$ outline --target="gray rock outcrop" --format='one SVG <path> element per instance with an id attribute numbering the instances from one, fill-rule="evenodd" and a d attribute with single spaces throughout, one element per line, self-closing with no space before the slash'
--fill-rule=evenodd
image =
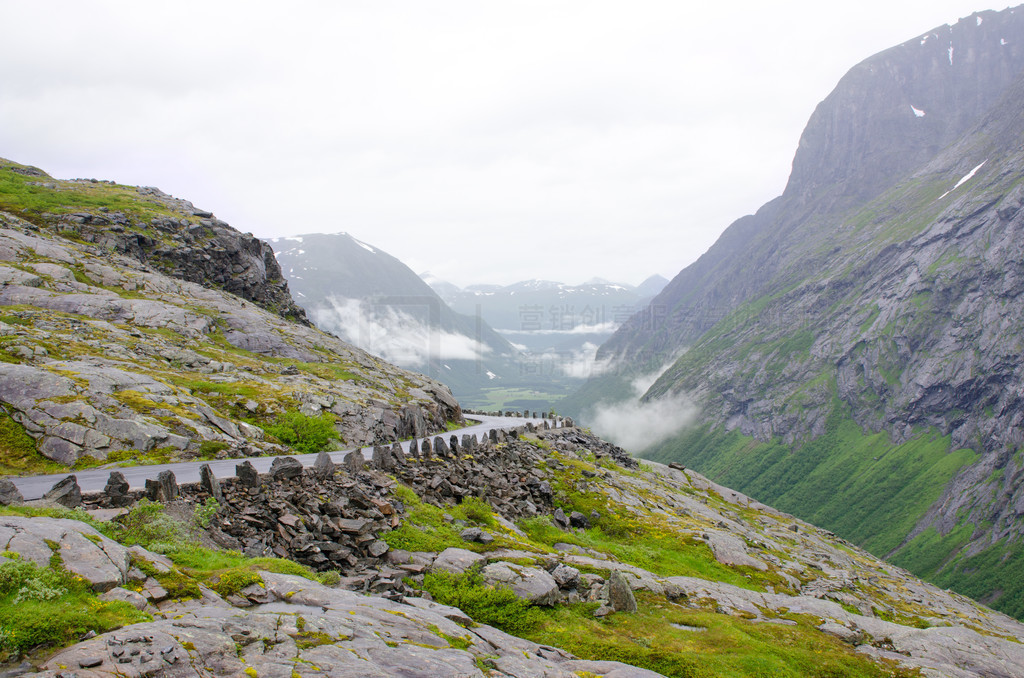
<path id="1" fill-rule="evenodd" d="M 484 676 L 477 661 L 486 657 L 501 675 L 519 678 L 572 678 L 586 671 L 626 678 L 655 678 L 662 675 L 615 662 L 585 662 L 559 650 L 516 638 L 488 626 L 462 627 L 447 618 L 444 606 L 409 605 L 330 588 L 298 577 L 261 572 L 264 584 L 247 604 L 258 603 L 245 609 L 201 607 L 167 619 L 146 623 L 99 636 L 56 654 L 47 661 L 43 675 L 56 677 L 66 666 L 82 678 L 119 674 L 170 678 L 192 672 L 197 664 L 210 676 L 238 676 L 248 668 L 260 675 L 289 675 L 300 666 L 317 666 L 329 676 L 348 677 L 412 675 Z M 460 647 L 453 647 L 449 639 L 457 639 Z"/>

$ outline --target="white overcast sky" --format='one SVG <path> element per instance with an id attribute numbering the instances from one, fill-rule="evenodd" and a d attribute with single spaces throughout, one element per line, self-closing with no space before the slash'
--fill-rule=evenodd
<path id="1" fill-rule="evenodd" d="M 851 66 L 877 52 L 980 10 L 1004 7 L 957 0 L 745 1 L 730 2 L 557 0 L 220 2 L 216 1 L 0 0 L 3 52 L 0 62 L 0 157 L 38 166 L 59 178 L 92 177 L 159 187 L 261 237 L 344 231 L 385 250 L 414 268 L 461 285 L 539 278 L 575 283 L 597 276 L 635 284 L 655 272 L 671 277 L 706 250 L 728 224 L 782 192 L 802 128 L 813 110 Z"/>

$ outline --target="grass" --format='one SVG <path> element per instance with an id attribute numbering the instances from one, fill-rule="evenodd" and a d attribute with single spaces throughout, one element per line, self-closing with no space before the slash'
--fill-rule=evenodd
<path id="1" fill-rule="evenodd" d="M 457 607 L 478 623 L 490 625 L 512 634 L 522 636 L 534 628 L 541 620 L 540 612 L 525 600 L 519 599 L 511 589 L 506 587 L 493 587 L 485 585 L 481 573 L 472 570 L 461 575 L 442 571 L 426 573 L 422 586 L 440 603 Z"/>
<path id="2" fill-rule="evenodd" d="M 59 473 L 67 468 L 47 458 L 38 451 L 35 440 L 27 433 L 22 425 L 16 422 L 7 414 L 3 412 L 0 416 L 0 475 L 29 475 Z"/>
<path id="3" fill-rule="evenodd" d="M 931 578 L 939 586 L 952 588 L 963 594 L 982 601 L 994 608 L 1020 619 L 1024 618 L 1024 548 L 1019 541 L 1009 542 L 1005 539 L 970 557 L 957 557 L 949 565 Z M 955 539 L 961 537 L 970 526 L 966 525 L 950 533 Z"/>
<path id="4" fill-rule="evenodd" d="M 672 676 L 703 678 L 762 676 L 776 678 L 815 678 L 911 676 L 915 673 L 876 663 L 856 653 L 851 646 L 817 631 L 812 625 L 802 621 L 795 626 L 751 622 L 735 617 L 681 607 L 649 594 L 638 593 L 639 610 L 632 614 L 616 613 L 602 619 L 592 617 L 593 604 L 562 606 L 542 611 L 542 621 L 524 637 L 535 642 L 558 646 L 584 659 L 619 661 Z"/>
<path id="5" fill-rule="evenodd" d="M 6 662 L 35 649 L 66 645 L 75 642 L 88 631 L 101 633 L 130 624 L 152 620 L 151 616 L 139 611 L 125 601 L 101 602 L 93 592 L 88 582 L 64 569 L 58 561 L 43 569 L 30 562 L 17 560 L 0 565 L 0 657 Z"/>
<path id="6" fill-rule="evenodd" d="M 315 453 L 327 449 L 333 440 L 340 440 L 341 436 L 335 429 L 335 416 L 330 414 L 323 414 L 316 416 L 308 416 L 296 411 L 289 411 L 280 414 L 273 423 L 264 425 L 264 431 L 278 439 L 281 443 L 290 447 L 300 454 Z"/>
<path id="7" fill-rule="evenodd" d="M 553 525 L 547 517 L 522 520 L 518 525 L 536 543 L 549 546 L 559 542 L 572 544 L 609 554 L 621 562 L 648 570 L 659 576 L 689 576 L 718 581 L 750 589 L 764 590 L 758 581 L 752 579 L 748 570 L 728 567 L 717 562 L 707 544 L 681 532 L 662 525 L 649 531 L 638 528 L 631 530 L 617 530 L 611 535 L 599 527 L 569 532 L 563 531 Z"/>
<path id="8" fill-rule="evenodd" d="M 66 181 L 43 177 L 26 176 L 13 170 L 22 166 L 6 161 L 0 161 L 0 210 L 8 211 L 33 221 L 44 213 L 61 214 L 80 212 L 99 212 L 105 210 L 112 212 L 121 212 L 135 219 L 148 221 L 157 216 L 179 216 L 157 200 L 139 194 L 135 187 L 111 184 L 103 182 L 96 183 L 77 181 Z M 54 188 L 35 184 L 53 184 Z"/>
<path id="9" fill-rule="evenodd" d="M 479 552 L 497 548 L 520 548 L 532 546 L 511 539 L 499 530 L 491 507 L 484 501 L 474 497 L 465 497 L 460 504 L 443 508 L 421 501 L 412 489 L 398 484 L 394 493 L 406 506 L 407 515 L 399 527 L 380 536 L 391 548 L 412 551 L 441 551 L 451 546 Z M 460 535 L 464 527 L 445 520 L 446 513 L 456 520 L 490 529 L 495 541 L 488 545 L 463 540 Z M 534 547 L 538 550 L 546 550 L 540 547 Z"/>
<path id="10" fill-rule="evenodd" d="M 959 469 L 978 458 L 972 450 L 950 450 L 950 439 L 925 430 L 903 444 L 894 445 L 885 433 L 867 434 L 836 405 L 827 421 L 825 434 L 795 449 L 779 441 L 761 442 L 734 431 L 729 433 L 707 427 L 690 430 L 647 455 L 658 462 L 679 461 L 729 487 L 837 533 L 882 557 L 897 547 Z"/>
<path id="11" fill-rule="evenodd" d="M 575 544 L 611 555 L 619 561 L 642 568 L 660 576 L 690 576 L 723 582 L 762 592 L 769 586 L 780 592 L 790 590 L 790 585 L 774 570 L 759 571 L 748 567 L 725 566 L 717 561 L 708 545 L 695 537 L 698 524 L 669 520 L 665 515 L 636 508 L 629 509 L 613 501 L 582 473 L 596 468 L 593 464 L 564 457 L 556 452 L 551 456 L 563 463 L 563 471 L 552 483 L 555 494 L 555 503 L 567 512 L 576 511 L 590 516 L 595 511 L 600 515 L 589 529 L 564 532 L 551 525 L 550 520 L 543 518 L 521 521 L 520 526 L 536 544 L 551 545 L 559 541 Z M 645 490 L 632 487 L 631 491 L 643 497 Z M 581 480 L 587 482 L 587 489 L 581 489 Z"/>

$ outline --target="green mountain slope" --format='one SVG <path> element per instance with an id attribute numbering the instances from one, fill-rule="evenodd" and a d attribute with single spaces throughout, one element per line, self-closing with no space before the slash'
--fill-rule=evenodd
<path id="1" fill-rule="evenodd" d="M 736 222 L 701 260 L 681 273 L 655 301 L 665 321 L 644 326 L 639 317 L 601 349 L 619 362 L 619 382 L 684 348 L 684 352 L 643 396 L 649 401 L 681 393 L 699 403 L 702 412 L 697 426 L 647 452 L 654 459 L 682 461 L 737 489 L 837 531 L 872 551 L 1019 615 L 1023 591 L 1012 566 L 1021 550 L 1020 491 L 1021 357 L 1024 329 L 1021 311 L 1024 145 L 1024 54 L 1003 48 L 1024 37 L 1020 9 L 985 13 L 928 33 L 870 59 L 853 69 L 813 115 L 800 143 L 787 191 L 756 214 Z"/>

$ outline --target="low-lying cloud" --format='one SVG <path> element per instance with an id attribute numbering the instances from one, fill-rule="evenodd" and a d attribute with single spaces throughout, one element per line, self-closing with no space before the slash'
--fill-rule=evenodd
<path id="1" fill-rule="evenodd" d="M 636 378 L 631 382 L 632 392 L 631 398 L 615 403 L 598 405 L 586 420 L 594 432 L 622 447 L 633 454 L 637 454 L 671 438 L 696 419 L 699 409 L 686 394 L 676 394 L 645 402 L 641 400 L 642 396 L 658 378 L 672 363 L 668 363 L 659 370 Z"/>
<path id="2" fill-rule="evenodd" d="M 492 351 L 490 347 L 470 337 L 433 327 L 410 314 L 393 307 L 372 306 L 355 299 L 331 297 L 328 301 L 331 306 L 314 309 L 310 314 L 318 326 L 365 350 L 396 364 L 407 367 L 421 367 L 432 362 L 451 360 L 479 360 Z"/>

